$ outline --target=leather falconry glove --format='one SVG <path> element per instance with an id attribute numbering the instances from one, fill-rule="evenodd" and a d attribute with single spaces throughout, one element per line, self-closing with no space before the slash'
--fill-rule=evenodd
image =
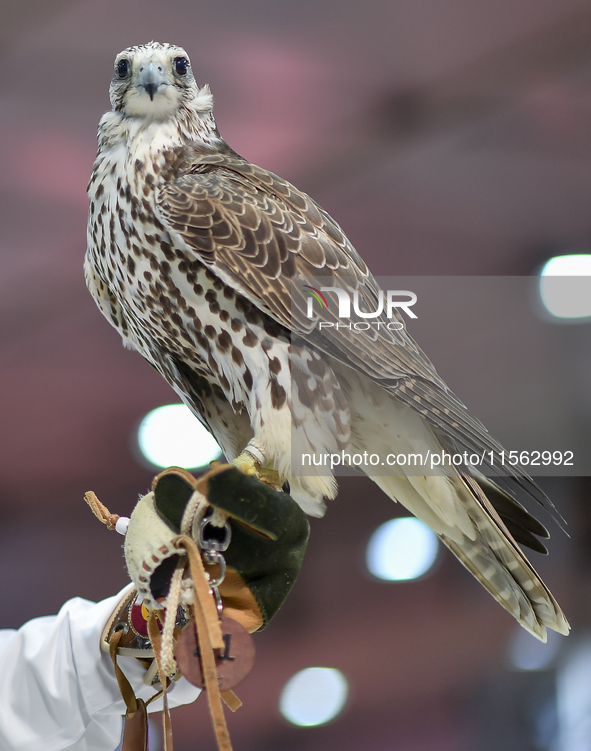
<path id="1" fill-rule="evenodd" d="M 198 479 L 182 468 L 170 467 L 154 478 L 151 492 L 139 499 L 129 521 L 110 513 L 91 492 L 84 496 L 94 512 L 109 528 L 125 533 L 125 556 L 129 574 L 136 588 L 117 607 L 104 631 L 100 646 L 112 655 L 119 686 L 127 707 L 123 751 L 139 751 L 147 748 L 147 716 L 144 702 L 137 698 L 117 663 L 117 655 L 134 655 L 148 667 L 144 682 L 161 687 L 151 701 L 164 693 L 165 749 L 172 751 L 172 742 L 166 692 L 171 683 L 181 676 L 206 690 L 219 749 L 231 751 L 220 698 L 234 711 L 241 705 L 231 689 L 247 675 L 255 657 L 250 634 L 264 628 L 274 616 L 291 590 L 301 567 L 309 535 L 307 516 L 288 494 L 276 490 L 233 466 L 214 462 L 210 471 Z"/>

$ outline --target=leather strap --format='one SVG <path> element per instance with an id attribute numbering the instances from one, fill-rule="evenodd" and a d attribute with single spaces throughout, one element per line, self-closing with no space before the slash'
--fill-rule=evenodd
<path id="1" fill-rule="evenodd" d="M 113 662 L 116 677 L 120 692 L 127 708 L 122 743 L 122 751 L 148 751 L 148 721 L 145 701 L 136 698 L 135 693 L 127 678 L 119 666 L 117 660 L 117 650 L 123 634 L 121 630 L 112 633 L 109 639 L 110 656 Z"/>
<path id="2" fill-rule="evenodd" d="M 163 688 L 163 725 L 164 751 L 173 751 L 172 727 L 167 691 L 170 684 L 170 679 L 165 674 L 162 665 L 162 638 L 157 623 L 156 611 L 151 611 L 147 625 L 149 637 L 154 651 L 157 664 L 160 681 Z"/>
<path id="3" fill-rule="evenodd" d="M 222 636 L 218 615 L 198 548 L 192 539 L 184 534 L 174 539 L 174 544 L 185 549 L 189 558 L 189 563 L 195 591 L 195 601 L 191 609 L 194 623 L 196 627 L 202 669 L 209 706 L 219 751 L 233 751 L 226 723 L 218 683 L 218 679 L 215 661 L 214 649 L 224 649 L 225 645 Z"/>
<path id="4" fill-rule="evenodd" d="M 119 515 L 111 513 L 104 504 L 101 503 L 96 495 L 92 490 L 85 493 L 84 499 L 90 507 L 94 514 L 100 521 L 106 525 L 109 530 L 114 530 L 117 522 L 120 517 Z"/>
<path id="5" fill-rule="evenodd" d="M 232 712 L 234 712 L 242 706 L 242 702 L 238 697 L 233 691 L 229 689 L 220 693 L 220 697 Z"/>
<path id="6" fill-rule="evenodd" d="M 219 751 L 232 751 L 229 735 L 224 716 L 218 684 L 217 674 L 213 649 L 207 628 L 207 624 L 204 613 L 198 600 L 192 609 L 196 627 L 203 674 L 209 707 Z"/>
<path id="7" fill-rule="evenodd" d="M 143 700 L 139 699 L 137 711 L 133 713 L 127 712 L 125 719 L 124 731 L 122 740 L 121 751 L 148 751 L 148 720 L 146 706 Z"/>
<path id="8" fill-rule="evenodd" d="M 205 621 L 210 641 L 213 649 L 224 649 L 225 645 L 222 635 L 219 618 L 214 599 L 212 596 L 208 579 L 198 547 L 192 538 L 187 535 L 179 535 L 172 541 L 176 548 L 184 548 L 189 559 L 190 570 L 195 590 L 196 600 L 200 605 Z"/>
<path id="9" fill-rule="evenodd" d="M 120 692 L 126 705 L 128 712 L 136 712 L 138 707 L 138 702 L 133 689 L 127 678 L 117 663 L 117 652 L 119 644 L 124 633 L 120 630 L 112 633 L 109 639 L 110 655 L 113 662 L 116 676 Z"/>

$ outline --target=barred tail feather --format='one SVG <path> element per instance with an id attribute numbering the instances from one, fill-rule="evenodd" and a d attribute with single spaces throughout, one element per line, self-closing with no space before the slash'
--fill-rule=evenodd
<path id="1" fill-rule="evenodd" d="M 569 625 L 559 605 L 521 550 L 499 515 L 475 479 L 467 475 L 451 477 L 375 477 L 371 478 L 393 499 L 399 501 L 437 533 L 442 541 L 502 606 L 517 619 L 524 628 L 544 643 L 547 638 L 546 629 L 550 628 L 564 635 L 569 633 Z"/>
<path id="2" fill-rule="evenodd" d="M 546 627 L 567 636 L 570 627 L 558 603 L 521 550 L 487 497 L 474 478 L 464 475 L 454 480 L 456 485 L 461 485 L 467 491 L 475 502 L 471 507 L 476 511 L 475 518 L 478 535 L 475 541 L 465 539 L 461 546 L 441 535 L 442 540 L 468 569 L 496 599 L 501 604 L 531 633 L 543 642 L 547 640 Z"/>

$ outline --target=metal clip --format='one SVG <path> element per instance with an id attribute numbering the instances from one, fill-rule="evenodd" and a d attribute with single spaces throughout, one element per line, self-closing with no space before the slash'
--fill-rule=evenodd
<path id="1" fill-rule="evenodd" d="M 202 550 L 204 559 L 208 564 L 213 565 L 218 564 L 220 568 L 219 576 L 214 579 L 210 578 L 209 582 L 211 589 L 216 601 L 216 607 L 220 618 L 223 610 L 223 605 L 219 591 L 219 587 L 222 583 L 226 574 L 226 563 L 222 552 L 226 551 L 229 546 L 231 539 L 231 529 L 227 521 L 223 528 L 217 527 L 212 524 L 215 529 L 224 529 L 225 533 L 225 538 L 221 540 L 205 537 L 205 530 L 207 526 L 211 524 L 211 519 L 207 517 L 201 520 L 199 525 L 198 542 L 199 546 Z"/>
<path id="2" fill-rule="evenodd" d="M 201 548 L 207 551 L 218 551 L 223 552 L 227 550 L 231 541 L 231 529 L 228 523 L 226 522 L 223 528 L 214 526 L 208 516 L 207 518 L 202 519 L 199 525 L 199 532 L 198 543 Z M 226 535 L 224 540 L 218 540 L 214 538 L 205 538 L 204 532 L 206 527 L 211 524 L 215 529 L 224 529 Z"/>

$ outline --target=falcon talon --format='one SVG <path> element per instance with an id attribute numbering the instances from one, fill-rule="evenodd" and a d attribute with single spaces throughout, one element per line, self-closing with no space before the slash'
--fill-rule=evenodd
<path id="1" fill-rule="evenodd" d="M 282 491 L 283 484 L 280 479 L 279 473 L 272 468 L 262 467 L 260 463 L 254 456 L 247 447 L 232 463 L 242 472 L 250 477 L 254 477 L 277 490 Z"/>
<path id="2" fill-rule="evenodd" d="M 260 464 L 256 458 L 248 451 L 244 451 L 235 459 L 231 462 L 241 471 L 250 476 L 256 476 L 260 468 Z"/>

